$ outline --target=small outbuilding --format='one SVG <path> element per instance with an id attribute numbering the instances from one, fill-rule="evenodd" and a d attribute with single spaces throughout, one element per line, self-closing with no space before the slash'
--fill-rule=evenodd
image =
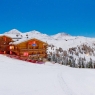
<path id="1" fill-rule="evenodd" d="M 9 44 L 11 42 L 13 42 L 12 38 L 5 35 L 1 35 L 3 36 L 0 36 L 0 52 L 3 53 L 10 53 Z"/>

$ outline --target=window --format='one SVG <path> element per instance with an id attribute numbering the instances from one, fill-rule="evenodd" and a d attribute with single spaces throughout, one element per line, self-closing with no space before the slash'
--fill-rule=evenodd
<path id="1" fill-rule="evenodd" d="M 14 46 L 10 46 L 9 48 L 10 50 L 14 49 Z"/>
<path id="2" fill-rule="evenodd" d="M 24 56 L 28 56 L 28 52 L 24 52 L 23 54 Z"/>

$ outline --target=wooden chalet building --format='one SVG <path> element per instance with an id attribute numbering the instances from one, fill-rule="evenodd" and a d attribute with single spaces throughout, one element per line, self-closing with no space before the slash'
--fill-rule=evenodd
<path id="1" fill-rule="evenodd" d="M 0 36 L 0 52 L 3 53 L 10 53 L 9 44 L 11 42 L 13 42 L 12 38 L 4 35 Z"/>
<path id="2" fill-rule="evenodd" d="M 32 39 L 25 39 L 27 40 L 20 39 L 19 41 L 13 42 L 10 43 L 10 52 L 13 54 L 19 55 L 21 57 L 26 57 L 24 58 L 28 57 L 26 58 L 37 59 L 42 59 L 47 57 L 47 48 L 48 44 L 40 40 L 34 38 Z"/>

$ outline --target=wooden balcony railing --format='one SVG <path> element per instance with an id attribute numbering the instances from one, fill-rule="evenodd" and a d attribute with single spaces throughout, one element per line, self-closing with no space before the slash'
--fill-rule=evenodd
<path id="1" fill-rule="evenodd" d="M 39 50 L 43 51 L 47 49 L 45 49 L 20 49 L 20 51 L 41 51 Z"/>

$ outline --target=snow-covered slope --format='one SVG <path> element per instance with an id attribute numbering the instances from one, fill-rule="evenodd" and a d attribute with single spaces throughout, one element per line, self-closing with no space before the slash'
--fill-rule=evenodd
<path id="1" fill-rule="evenodd" d="M 57 64 L 52 64 L 48 62 L 44 64 L 41 65 L 37 64 L 30 63 L 14 59 L 12 59 L 2 55 L 0 55 L 0 95 L 95 95 L 95 70 L 93 69 L 80 69 L 72 68 Z"/>
<path id="2" fill-rule="evenodd" d="M 60 33 L 50 36 L 53 37 L 55 39 L 65 39 L 65 38 L 70 36 L 70 35 L 63 32 L 61 33 Z"/>
<path id="3" fill-rule="evenodd" d="M 16 39 L 17 38 L 21 38 L 22 37 L 22 33 L 18 30 L 17 29 L 13 29 L 9 31 L 2 34 L 0 34 L 0 36 L 5 35 L 10 37 L 14 39 L 15 38 Z"/>
<path id="4" fill-rule="evenodd" d="M 15 29 L 10 30 L 9 32 L 5 32 L 5 33 L 1 35 L 6 35 L 11 37 L 14 38 L 22 38 L 22 40 L 26 40 L 25 39 L 27 40 L 27 38 L 31 39 L 32 38 L 36 38 L 46 42 L 48 42 L 48 44 L 52 44 L 56 46 L 54 47 L 61 47 L 65 50 L 66 50 L 71 47 L 77 47 L 75 46 L 80 45 L 84 43 L 88 44 L 92 45 L 91 44 L 95 43 L 95 38 L 91 38 L 79 36 L 72 36 L 63 32 L 64 33 L 60 33 L 50 36 L 46 34 L 41 33 L 41 32 L 35 30 L 23 33 Z"/>
<path id="5" fill-rule="evenodd" d="M 12 59 L 2 55 L 0 55 L 0 95 L 95 95 L 95 89 L 94 91 L 95 85 L 95 81 L 94 83 L 95 77 L 95 73 L 94 69 L 86 69 L 72 68 L 65 66 L 57 64 L 52 64 L 48 62 L 45 62 L 47 63 L 41 65 L 37 64 L 30 63 L 14 59 Z M 19 41 L 18 42 L 32 38 L 36 38 L 48 43 L 50 45 L 54 45 L 54 46 L 51 50 L 51 47 L 48 47 L 48 52 L 55 52 L 60 46 L 63 50 L 67 50 L 68 54 L 72 56 L 77 59 L 80 57 L 84 58 L 84 56 L 89 63 L 89 59 L 92 58 L 92 61 L 95 61 L 95 38 L 91 38 L 79 36 L 73 36 L 61 34 L 60 33 L 52 36 L 46 35 L 48 34 L 43 34 L 35 30 L 24 33 L 22 33 L 15 29 L 14 29 L 10 31 L 0 35 L 7 35 L 13 38 L 17 38 L 20 37 Z M 83 44 L 87 46 L 87 50 L 91 49 L 88 53 L 84 53 L 85 51 L 82 50 L 83 46 Z M 76 51 L 77 52 L 73 51 L 73 55 L 68 52 L 69 49 L 73 47 L 76 48 Z M 74 53 L 79 52 L 80 52 L 78 48 L 80 48 L 83 53 L 84 54 L 80 53 L 79 54 L 79 56 L 76 56 Z M 62 55 L 60 58 L 63 57 Z"/>
<path id="6" fill-rule="evenodd" d="M 4 33 L 5 34 L 21 34 L 21 32 L 20 31 L 16 29 L 13 29 L 9 31 Z"/>
<path id="7" fill-rule="evenodd" d="M 35 30 L 23 33 L 15 29 L 12 30 L 8 32 L 3 34 L 9 36 L 13 38 L 16 38 L 16 41 L 18 42 L 13 42 L 15 43 L 13 44 L 18 43 L 25 41 L 29 39 L 36 38 L 45 42 L 46 42 L 50 45 L 54 45 L 55 49 L 54 48 L 53 52 L 57 51 L 55 50 L 61 47 L 62 49 L 68 51 L 70 48 L 77 47 L 75 48 L 79 47 L 84 44 L 85 45 L 87 45 L 89 47 L 93 47 L 94 48 L 93 50 L 95 51 L 95 48 L 93 44 L 95 44 L 95 38 L 92 38 L 80 36 L 72 36 L 63 32 L 64 33 L 59 33 L 52 36 L 50 36 L 46 34 L 44 34 L 40 32 Z M 49 48 L 48 47 L 48 52 L 51 51 L 53 51 Z M 20 39 L 17 41 L 18 37 Z M 81 56 L 83 56 L 82 53 Z"/>
<path id="8" fill-rule="evenodd" d="M 50 39 L 52 39 L 52 37 L 51 37 L 46 34 L 40 33 L 39 31 L 33 30 L 34 31 L 30 31 L 22 34 L 24 35 L 22 36 L 26 37 L 27 34 L 29 38 L 34 38 L 43 39 L 47 39 L 45 40 Z"/>

